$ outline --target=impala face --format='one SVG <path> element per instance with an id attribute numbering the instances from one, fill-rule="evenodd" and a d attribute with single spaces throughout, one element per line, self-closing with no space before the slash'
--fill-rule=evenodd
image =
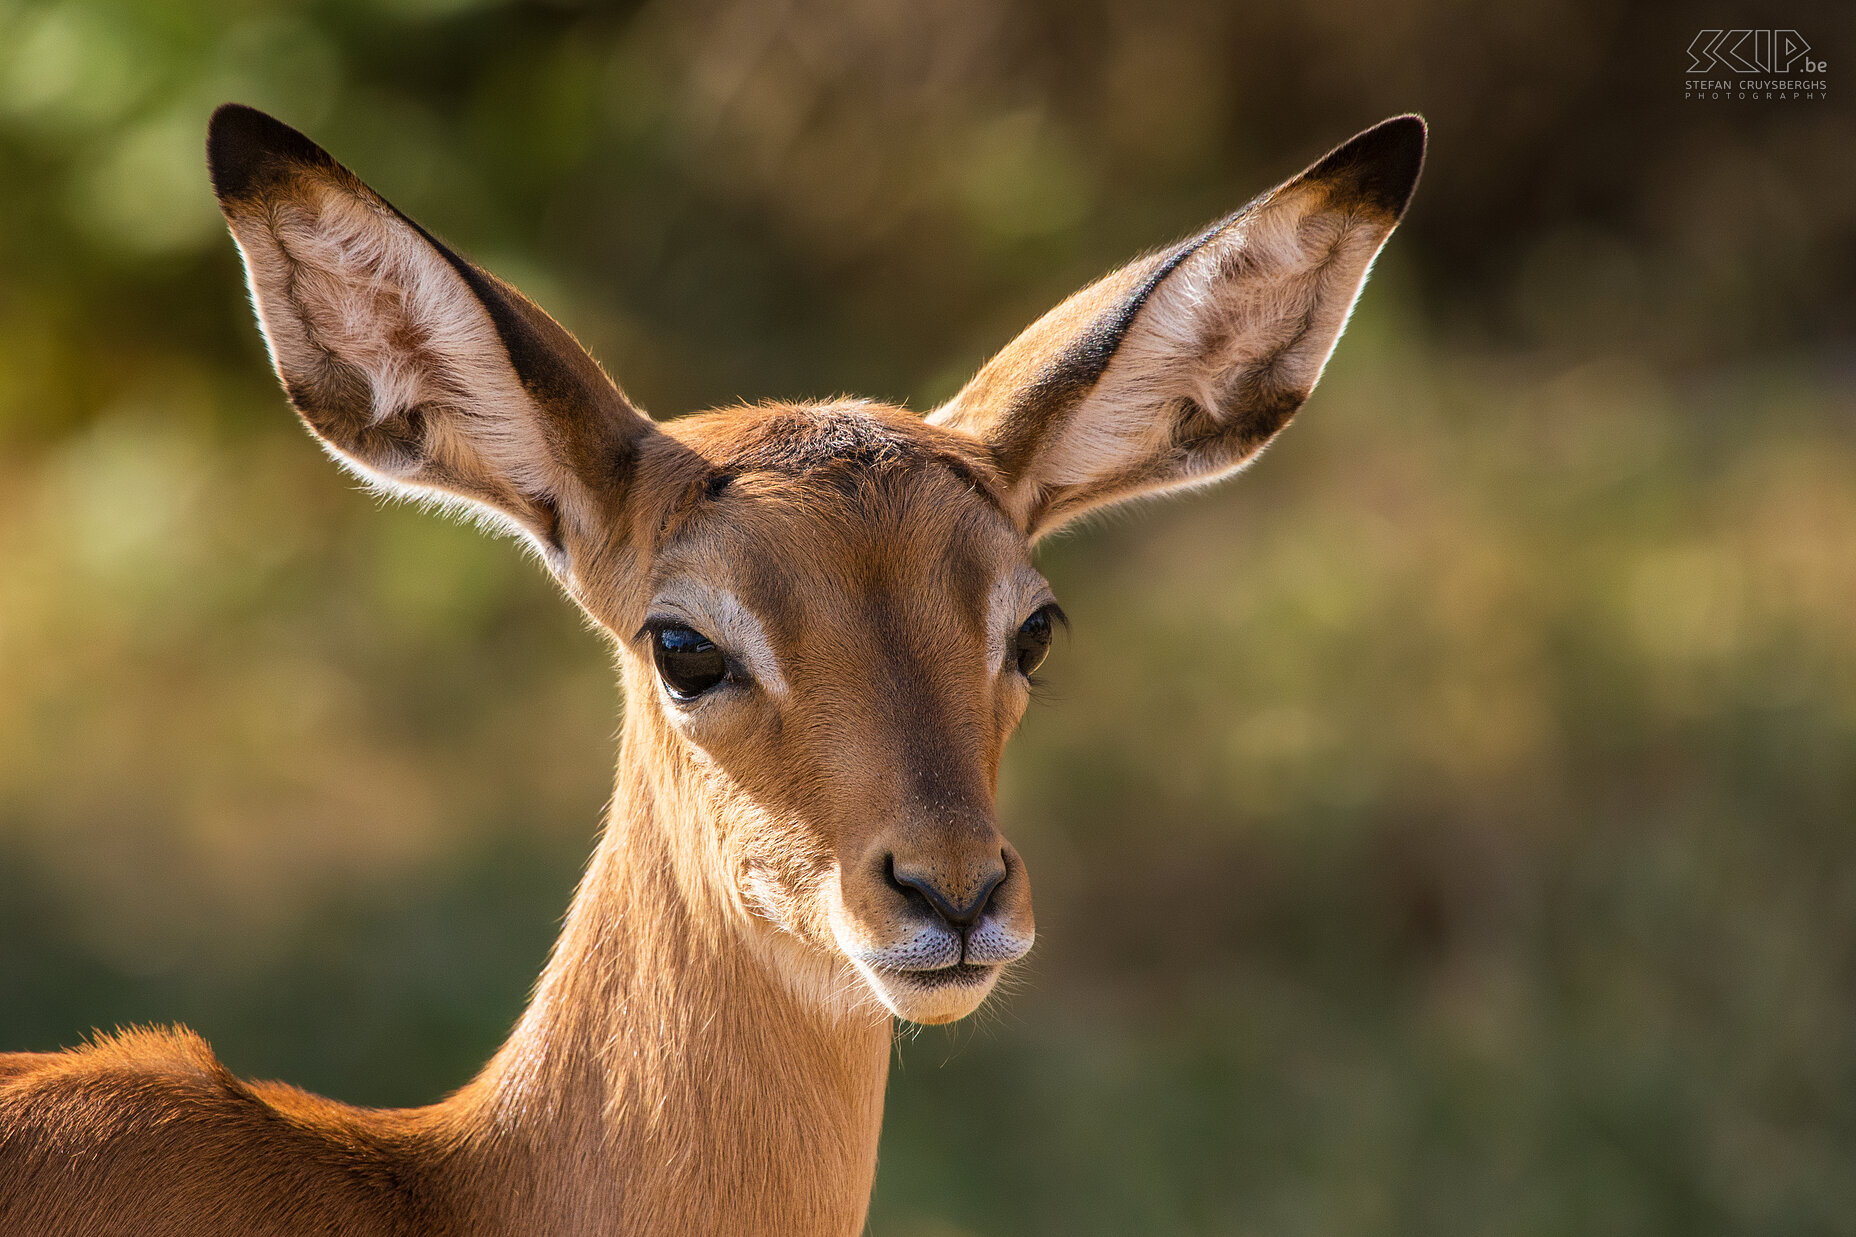
<path id="1" fill-rule="evenodd" d="M 619 642 L 631 706 L 626 767 L 651 771 L 639 794 L 706 895 L 736 911 L 737 937 L 782 943 L 766 956 L 794 977 L 854 974 L 892 1012 L 923 1023 L 970 1013 L 1034 939 L 1028 876 L 993 818 L 998 762 L 1062 612 L 1029 559 L 1036 538 L 1090 508 L 1228 476 L 1257 455 L 1312 391 L 1369 270 L 1415 186 L 1424 148 L 1423 122 L 1404 116 L 1374 127 L 1202 234 L 1110 274 L 1037 321 L 928 418 L 860 401 L 734 409 L 659 424 L 638 411 L 564 329 L 519 294 L 443 246 L 301 135 L 252 109 L 228 107 L 216 114 L 208 146 L 216 193 L 241 250 L 272 360 L 302 420 L 345 462 L 376 485 L 473 507 L 528 539 L 574 598 Z"/>
<path id="2" fill-rule="evenodd" d="M 1002 507 L 1002 484 L 976 442 L 895 408 L 849 404 L 748 409 L 685 419 L 667 427 L 681 454 L 701 461 L 697 484 L 674 487 L 654 524 L 666 530 L 641 574 L 638 609 L 603 619 L 625 642 L 635 707 L 648 703 L 722 805 L 721 865 L 751 911 L 829 954 L 842 954 L 890 1011 L 920 1022 L 942 1022 L 969 1013 L 1035 938 L 1025 864 L 995 824 L 994 799 L 1001 751 L 1029 701 L 1030 682 L 1061 616 L 1047 583 L 1030 565 L 1028 543 Z"/>

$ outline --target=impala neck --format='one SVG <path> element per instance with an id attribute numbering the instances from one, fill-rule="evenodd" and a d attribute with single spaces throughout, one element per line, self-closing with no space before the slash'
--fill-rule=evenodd
<path id="1" fill-rule="evenodd" d="M 748 917 L 722 886 L 709 846 L 719 834 L 693 769 L 648 708 L 629 712 L 612 815 L 532 1004 L 482 1077 L 459 1097 L 485 1125 L 480 1135 L 491 1148 L 480 1206 L 506 1214 L 526 1232 L 770 1235 L 851 1237 L 861 1231 L 873 1180 L 890 1043 L 890 1020 L 867 1011 L 838 1017 L 778 972 L 781 945 L 770 926 Z"/>

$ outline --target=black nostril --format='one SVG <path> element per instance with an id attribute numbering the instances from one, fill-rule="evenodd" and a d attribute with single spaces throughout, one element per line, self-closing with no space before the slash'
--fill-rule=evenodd
<path id="1" fill-rule="evenodd" d="M 908 872 L 898 872 L 893 854 L 885 860 L 885 875 L 889 883 L 910 900 L 922 903 L 929 910 L 952 926 L 963 928 L 972 926 L 983 912 L 1006 875 L 1004 868 L 988 877 L 977 893 L 963 905 L 956 905 L 939 886 L 929 878 Z"/>

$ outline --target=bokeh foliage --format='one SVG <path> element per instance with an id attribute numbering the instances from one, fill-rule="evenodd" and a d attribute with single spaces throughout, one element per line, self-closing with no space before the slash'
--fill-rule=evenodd
<path id="1" fill-rule="evenodd" d="M 930 406 L 1035 313 L 1108 266 L 1222 213 L 1372 119 L 1415 107 L 1434 123 L 1434 154 L 1418 196 L 1308 412 L 1256 470 L 1226 488 L 1103 522 L 1049 546 L 1042 560 L 1077 627 L 1009 758 L 1001 811 L 1035 874 L 1042 942 L 1017 992 L 967 1026 L 900 1045 L 871 1231 L 880 1234 L 1856 1233 L 1856 159 L 1842 101 L 1685 103 L 1681 55 L 1702 19 L 1677 4 L 1213 3 L 576 3 L 0 0 L 0 1044 L 49 1049 L 116 1022 L 187 1020 L 236 1068 L 372 1103 L 421 1102 L 464 1080 L 505 1031 L 540 964 L 607 795 L 618 702 L 605 649 L 512 546 L 354 492 L 292 423 L 268 373 L 200 167 L 204 116 L 228 97 L 264 106 L 313 133 L 401 206 L 549 305 L 659 416 L 743 397 L 868 393 Z M 1782 15 L 1839 66 L 1850 14 L 1809 4 Z"/>

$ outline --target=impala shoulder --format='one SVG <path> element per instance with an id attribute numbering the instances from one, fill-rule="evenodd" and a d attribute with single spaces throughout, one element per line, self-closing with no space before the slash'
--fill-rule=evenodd
<path id="1" fill-rule="evenodd" d="M 182 1026 L 99 1033 L 83 1046 L 57 1052 L 0 1055 L 0 1153 L 29 1144 L 51 1152 L 77 1151 L 107 1143 L 115 1149 L 147 1139 L 196 1152 L 209 1151 L 226 1140 L 245 1140 L 249 1144 L 319 1142 L 355 1161 L 381 1156 L 407 1137 L 401 1112 L 359 1109 L 281 1083 L 248 1083 L 231 1074 L 204 1039 Z M 176 1141 L 170 1136 L 189 1130 L 194 1137 Z"/>
<path id="2" fill-rule="evenodd" d="M 217 1234 L 263 1231 L 281 1215 L 291 1216 L 292 1231 L 384 1234 L 453 1232 L 452 1212 L 411 1169 L 405 1150 L 415 1133 L 390 1119 L 370 1123 L 371 1110 L 351 1108 L 287 1086 L 240 1081 L 220 1062 L 203 1039 L 181 1027 L 115 1032 L 65 1052 L 0 1056 L 0 1232 L 47 1231 Z M 129 1196 L 138 1200 L 133 1226 L 122 1227 L 116 1208 Z"/>
<path id="3" fill-rule="evenodd" d="M 190 1030 L 180 1026 L 123 1029 L 112 1033 L 96 1033 L 90 1041 L 76 1048 L 44 1053 L 13 1053 L 0 1055 L 0 1101 L 12 1107 L 57 1095 L 108 1094 L 124 1088 L 134 1091 L 152 1085 L 211 1089 L 225 1088 L 240 1089 L 238 1082 L 218 1061 L 208 1044 Z"/>
<path id="4" fill-rule="evenodd" d="M 257 1100 L 218 1061 L 204 1041 L 184 1029 L 142 1029 L 97 1036 L 85 1045 L 60 1052 L 12 1055 L 0 1061 L 0 1165 L 34 1166 L 53 1174 L 73 1174 L 101 1150 L 150 1165 L 168 1157 L 185 1142 L 175 1135 L 205 1123 L 228 1129 L 255 1124 Z"/>

